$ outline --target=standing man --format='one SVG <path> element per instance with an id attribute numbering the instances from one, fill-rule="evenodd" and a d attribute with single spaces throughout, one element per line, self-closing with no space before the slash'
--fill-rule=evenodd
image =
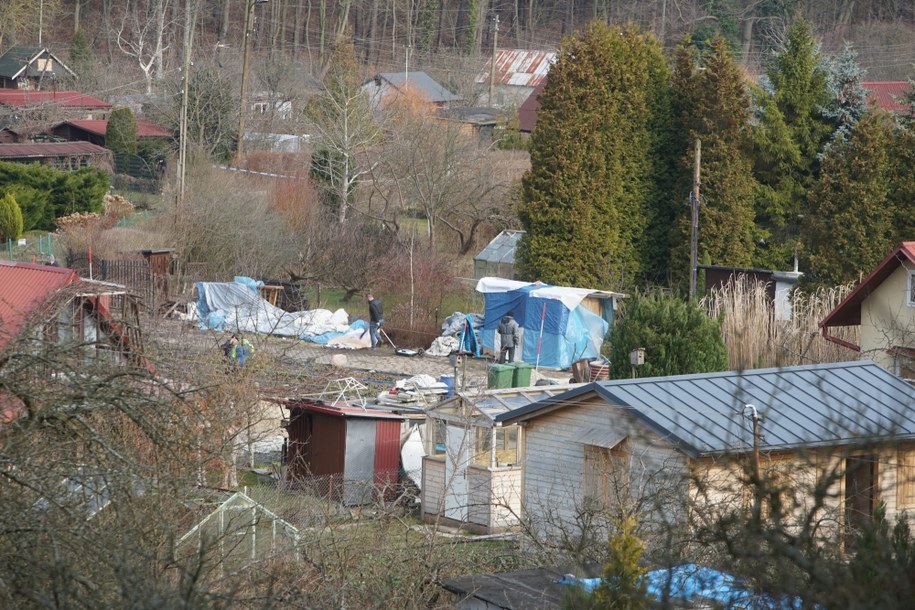
<path id="1" fill-rule="evenodd" d="M 501 347 L 500 352 L 499 363 L 513 362 L 515 349 L 520 344 L 520 327 L 513 317 L 513 312 L 509 311 L 501 320 L 498 326 L 498 332 L 500 336 L 500 343 Z"/>
<path id="2" fill-rule="evenodd" d="M 370 318 L 369 324 L 370 334 L 371 350 L 374 350 L 376 346 L 381 344 L 379 330 L 384 324 L 382 303 L 374 297 L 372 293 L 368 293 L 367 297 L 368 301 Z"/>

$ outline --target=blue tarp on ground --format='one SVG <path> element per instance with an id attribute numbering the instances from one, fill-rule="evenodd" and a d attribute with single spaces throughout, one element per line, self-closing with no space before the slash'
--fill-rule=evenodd
<path id="1" fill-rule="evenodd" d="M 799 610 L 803 607 L 803 601 L 799 597 L 785 596 L 774 596 L 755 592 L 741 580 L 730 574 L 694 564 L 684 564 L 668 569 L 652 570 L 645 575 L 646 592 L 657 600 L 671 599 L 689 603 L 700 601 L 711 601 L 721 605 L 725 608 L 740 608 L 765 610 Z M 604 579 L 599 578 L 566 578 L 556 581 L 560 584 L 576 585 L 590 592 L 598 588 Z"/>
<path id="2" fill-rule="evenodd" d="M 498 353 L 500 347 L 497 328 L 502 317 L 511 312 L 523 331 L 520 361 L 550 368 L 566 369 L 576 360 L 600 357 L 600 348 L 610 327 L 608 321 L 582 306 L 581 302 L 591 291 L 587 289 L 559 287 L 538 283 L 525 283 L 495 278 L 482 278 L 477 285 L 477 291 L 483 293 L 485 302 L 484 323 L 480 339 L 483 347 Z"/>

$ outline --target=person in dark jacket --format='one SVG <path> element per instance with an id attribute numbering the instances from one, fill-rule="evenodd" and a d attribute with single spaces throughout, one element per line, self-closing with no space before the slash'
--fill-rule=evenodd
<path id="1" fill-rule="evenodd" d="M 375 298 L 370 292 L 367 296 L 369 308 L 369 322 L 371 350 L 374 350 L 376 346 L 381 344 L 379 329 L 383 326 L 383 309 L 381 301 Z"/>
<path id="2" fill-rule="evenodd" d="M 501 320 L 497 329 L 500 336 L 500 342 L 501 348 L 500 352 L 499 363 L 513 362 L 514 358 L 515 348 L 520 344 L 520 327 L 513 317 L 513 312 L 509 311 Z"/>

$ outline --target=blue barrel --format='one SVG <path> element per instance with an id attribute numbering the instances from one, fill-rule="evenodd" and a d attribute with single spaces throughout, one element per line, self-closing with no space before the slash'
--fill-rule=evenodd
<path id="1" fill-rule="evenodd" d="M 443 375 L 439 377 L 439 382 L 444 383 L 447 388 L 446 398 L 450 398 L 454 396 L 454 376 L 450 375 Z"/>

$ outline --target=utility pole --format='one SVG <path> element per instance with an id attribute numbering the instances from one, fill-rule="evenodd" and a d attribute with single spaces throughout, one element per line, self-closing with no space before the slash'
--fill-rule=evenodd
<path id="1" fill-rule="evenodd" d="M 246 0 L 244 31 L 242 72 L 241 85 L 239 115 L 239 124 L 236 151 L 234 165 L 239 166 L 243 157 L 244 138 L 246 107 L 251 40 L 251 35 L 254 23 L 254 9 L 256 5 L 268 2 L 270 0 Z"/>
<path id="2" fill-rule="evenodd" d="M 179 124 L 179 146 L 177 166 L 177 202 L 179 206 L 183 204 L 186 188 L 188 107 L 189 86 L 191 59 L 194 32 L 199 4 L 199 0 L 185 0 L 185 18 L 183 70 L 183 84 Z"/>
<path id="3" fill-rule="evenodd" d="M 701 156 L 701 141 L 697 138 L 695 142 L 694 167 L 694 177 L 693 188 L 690 194 L 691 216 L 691 228 L 692 226 L 691 239 L 690 271 L 689 294 L 691 300 L 696 297 L 697 278 L 698 236 L 698 220 L 700 200 L 700 178 Z"/>
<path id="4" fill-rule="evenodd" d="M 499 16 L 497 13 L 493 19 L 493 39 L 491 59 L 491 64 L 489 84 L 489 107 L 493 108 L 494 88 L 494 84 L 496 68 L 496 61 L 497 41 L 499 29 Z"/>

